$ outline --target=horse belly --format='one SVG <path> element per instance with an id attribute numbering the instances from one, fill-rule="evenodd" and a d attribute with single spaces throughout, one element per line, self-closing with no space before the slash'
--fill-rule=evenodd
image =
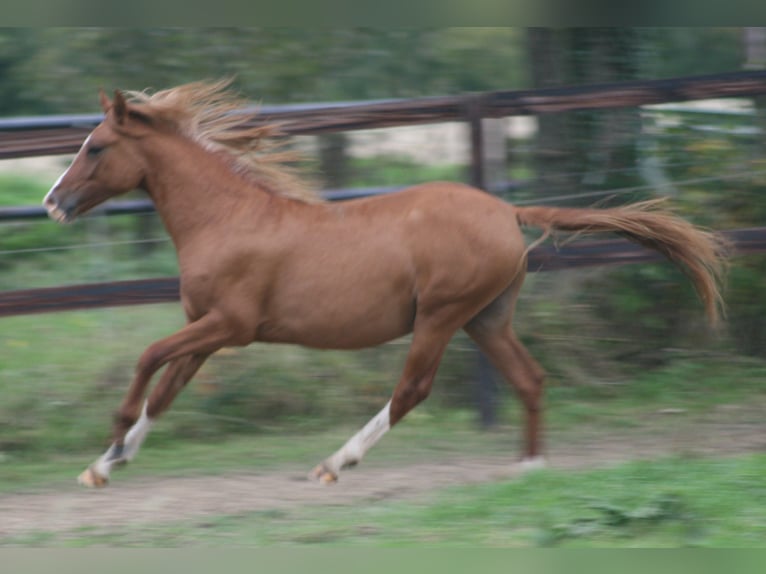
<path id="1" fill-rule="evenodd" d="M 415 308 L 412 279 L 407 273 L 391 271 L 386 273 L 378 260 L 378 266 L 371 262 L 361 263 L 350 269 L 334 271 L 332 265 L 325 266 L 320 273 L 305 276 L 302 281 L 291 281 L 291 286 L 280 289 L 273 297 L 265 314 L 266 318 L 259 334 L 259 339 L 275 342 L 293 343 L 309 347 L 328 349 L 355 349 L 374 346 L 407 334 L 412 330 Z"/>

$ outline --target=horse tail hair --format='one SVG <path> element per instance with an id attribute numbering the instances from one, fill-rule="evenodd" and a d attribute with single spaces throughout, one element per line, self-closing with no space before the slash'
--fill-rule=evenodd
<path id="1" fill-rule="evenodd" d="M 691 280 L 704 306 L 710 323 L 716 325 L 724 308 L 721 290 L 724 277 L 728 267 L 727 259 L 730 248 L 728 241 L 718 233 L 702 229 L 667 211 L 658 207 L 665 199 L 656 199 L 619 207 L 602 209 L 588 208 L 562 208 L 535 206 L 515 206 L 517 220 L 520 225 L 541 228 L 544 232 L 542 240 L 555 230 L 587 234 L 603 232 L 614 232 L 644 246 L 660 252 L 681 269 Z"/>

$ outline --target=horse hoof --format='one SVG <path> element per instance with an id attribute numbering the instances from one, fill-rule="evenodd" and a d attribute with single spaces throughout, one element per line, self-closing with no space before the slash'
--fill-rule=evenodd
<path id="1" fill-rule="evenodd" d="M 309 479 L 320 483 L 321 484 L 327 485 L 336 483 L 339 480 L 337 474 L 331 471 L 325 467 L 322 463 L 312 470 L 309 475 Z"/>
<path id="2" fill-rule="evenodd" d="M 90 488 L 104 488 L 108 483 L 108 478 L 100 475 L 90 467 L 79 475 L 77 480 L 80 485 Z"/>

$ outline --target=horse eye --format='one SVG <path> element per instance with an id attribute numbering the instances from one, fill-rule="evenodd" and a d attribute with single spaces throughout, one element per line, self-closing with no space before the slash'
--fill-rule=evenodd
<path id="1" fill-rule="evenodd" d="M 90 145 L 87 150 L 87 155 L 91 157 L 93 157 L 97 156 L 102 153 L 105 148 L 104 146 Z"/>

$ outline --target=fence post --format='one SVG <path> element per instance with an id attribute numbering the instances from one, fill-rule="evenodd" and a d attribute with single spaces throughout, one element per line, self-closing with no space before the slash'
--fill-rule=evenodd
<path id="1" fill-rule="evenodd" d="M 487 189 L 484 145 L 483 114 L 482 97 L 478 95 L 468 98 L 466 108 L 466 115 L 470 133 L 470 148 L 471 160 L 469 176 L 471 184 L 481 189 Z M 497 389 L 494 370 L 486 356 L 477 347 L 476 351 L 475 378 L 476 403 L 478 408 L 481 427 L 486 429 L 494 426 L 496 419 L 496 411 Z"/>
<path id="2" fill-rule="evenodd" d="M 469 97 L 466 103 L 466 114 L 470 132 L 470 144 L 471 160 L 469 177 L 471 184 L 481 189 L 485 189 L 486 180 L 485 176 L 484 153 L 484 134 L 482 122 L 482 99 L 480 95 Z"/>

